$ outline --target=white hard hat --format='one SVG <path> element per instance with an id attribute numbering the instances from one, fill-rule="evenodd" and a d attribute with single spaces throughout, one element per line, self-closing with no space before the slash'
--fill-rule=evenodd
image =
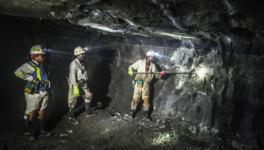
<path id="1" fill-rule="evenodd" d="M 75 48 L 74 51 L 74 55 L 76 56 L 82 54 L 84 54 L 86 51 L 81 47 L 79 46 Z"/>
<path id="2" fill-rule="evenodd" d="M 31 54 L 45 54 L 45 53 L 43 49 L 40 45 L 36 45 L 32 47 L 31 46 L 30 53 Z"/>
<path id="3" fill-rule="evenodd" d="M 151 50 L 149 51 L 147 51 L 146 56 L 148 57 L 149 56 L 153 57 L 155 54 L 155 52 Z"/>

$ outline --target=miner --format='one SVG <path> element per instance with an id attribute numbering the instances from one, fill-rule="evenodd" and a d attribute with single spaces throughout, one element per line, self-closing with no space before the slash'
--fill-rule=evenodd
<path id="1" fill-rule="evenodd" d="M 79 122 L 76 118 L 75 114 L 78 110 L 76 106 L 78 97 L 83 97 L 85 106 L 85 111 L 86 109 L 87 116 L 91 114 L 92 113 L 91 108 L 92 93 L 88 87 L 87 80 L 88 82 L 88 77 L 86 68 L 84 64 L 85 59 L 86 55 L 86 51 L 81 47 L 79 46 L 74 49 L 74 60 L 71 62 L 70 67 L 70 71 L 68 81 L 69 88 L 68 97 L 69 116 L 69 120 L 74 124 L 79 124 Z"/>
<path id="2" fill-rule="evenodd" d="M 34 45 L 30 50 L 30 59 L 32 59 L 21 66 L 15 71 L 15 75 L 20 78 L 26 81 L 26 84 L 24 89 L 26 104 L 26 110 L 24 115 L 25 127 L 25 134 L 30 136 L 29 140 L 35 140 L 37 136 L 38 131 L 37 133 L 36 127 L 40 127 L 40 134 L 44 136 L 48 136 L 52 134 L 46 130 L 45 125 L 46 109 L 48 104 L 50 83 L 46 72 L 43 66 L 43 64 L 45 60 L 45 54 L 43 48 L 39 45 Z M 40 124 L 35 124 L 35 122 L 37 122 Z"/>
<path id="3" fill-rule="evenodd" d="M 131 118 L 135 118 L 138 107 L 139 104 L 142 99 L 143 101 L 143 105 L 145 117 L 148 120 L 152 120 L 150 110 L 150 88 L 152 81 L 156 78 L 161 78 L 167 73 L 164 71 L 158 72 L 157 66 L 153 63 L 155 54 L 154 51 L 147 51 L 145 59 L 141 60 L 139 60 L 133 64 L 129 66 L 128 71 L 129 76 L 133 76 L 135 73 L 135 78 L 133 82 L 134 86 L 134 90 L 133 99 L 131 103 Z"/>

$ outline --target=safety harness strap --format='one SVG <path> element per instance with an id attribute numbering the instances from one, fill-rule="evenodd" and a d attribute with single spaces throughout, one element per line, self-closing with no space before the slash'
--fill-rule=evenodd
<path id="1" fill-rule="evenodd" d="M 40 67 L 39 67 L 32 61 L 28 63 L 30 64 L 29 65 L 33 67 L 35 69 L 36 73 L 36 75 L 37 79 L 41 81 L 42 80 L 41 71 Z"/>

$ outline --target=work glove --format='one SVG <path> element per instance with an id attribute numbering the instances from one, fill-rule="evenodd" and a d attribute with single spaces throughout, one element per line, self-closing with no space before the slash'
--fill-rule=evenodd
<path id="1" fill-rule="evenodd" d="M 134 72 L 133 74 L 133 69 L 131 68 L 128 69 L 128 74 L 129 76 L 133 76 Z"/>
<path id="2" fill-rule="evenodd" d="M 78 85 L 73 85 L 73 93 L 74 97 L 76 97 L 80 96 L 80 91 Z"/>
<path id="3" fill-rule="evenodd" d="M 163 71 L 159 72 L 159 74 L 160 78 L 164 77 L 167 73 L 165 72 L 167 71 Z"/>
<path id="4" fill-rule="evenodd" d="M 30 75 L 31 76 L 29 76 L 24 80 L 31 82 L 34 80 L 34 77 Z"/>

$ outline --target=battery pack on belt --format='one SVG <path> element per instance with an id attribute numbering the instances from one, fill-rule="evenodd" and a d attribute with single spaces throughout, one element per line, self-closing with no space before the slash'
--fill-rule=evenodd
<path id="1" fill-rule="evenodd" d="M 28 94 L 40 93 L 38 92 L 42 91 L 49 91 L 47 90 L 51 87 L 50 86 L 49 82 L 45 81 L 41 81 L 37 82 L 28 82 L 25 87 L 24 92 Z"/>
<path id="2" fill-rule="evenodd" d="M 34 92 L 35 84 L 31 82 L 27 82 L 24 89 L 24 92 L 28 94 L 32 94 Z"/>
<path id="3" fill-rule="evenodd" d="M 137 87 L 143 87 L 144 81 L 142 80 L 136 80 L 135 84 L 136 84 Z"/>
<path id="4" fill-rule="evenodd" d="M 82 79 L 83 80 L 78 81 L 78 83 L 79 87 L 83 88 L 87 86 L 87 81 Z"/>

